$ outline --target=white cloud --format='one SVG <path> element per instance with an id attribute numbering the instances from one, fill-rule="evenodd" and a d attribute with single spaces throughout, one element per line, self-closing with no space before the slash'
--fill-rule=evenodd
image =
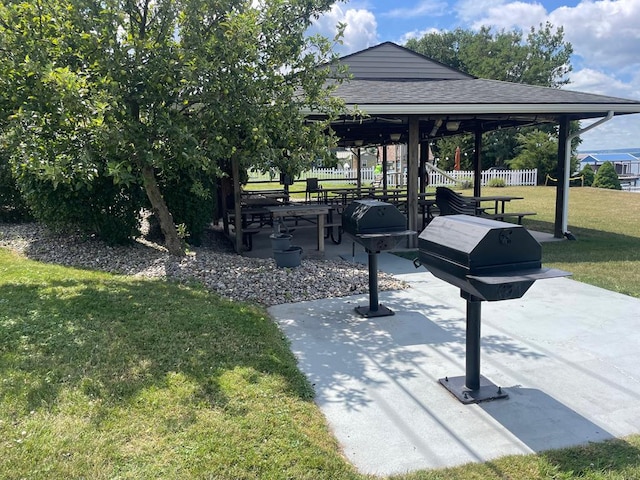
<path id="1" fill-rule="evenodd" d="M 380 14 L 384 17 L 397 18 L 412 18 L 424 16 L 438 16 L 444 14 L 447 10 L 447 3 L 440 0 L 423 0 L 411 7 L 396 8 Z"/>
<path id="2" fill-rule="evenodd" d="M 428 28 L 424 30 L 415 30 L 404 33 L 400 38 L 394 42 L 398 44 L 403 45 L 410 39 L 417 38 L 419 39 L 428 34 L 441 32 L 441 30 L 434 28 Z"/>
<path id="3" fill-rule="evenodd" d="M 511 30 L 515 28 L 525 31 L 528 31 L 532 25 L 536 26 L 546 21 L 547 13 L 544 7 L 537 3 L 532 4 L 518 1 L 514 2 L 499 2 L 485 1 L 474 3 L 467 0 L 458 4 L 458 15 L 470 23 L 473 29 L 478 29 L 483 26 L 492 26 L 499 30 Z M 477 4 L 483 4 L 482 8 Z"/>
<path id="4" fill-rule="evenodd" d="M 339 5 L 334 4 L 330 10 L 314 22 L 313 31 L 332 38 L 336 35 L 336 24 L 345 22 L 346 26 L 342 40 L 343 45 L 335 49 L 343 54 L 352 53 L 369 47 L 378 43 L 377 23 L 374 15 L 371 11 L 364 9 L 349 9 L 343 10 Z"/>
<path id="5" fill-rule="evenodd" d="M 596 94 L 614 96 L 625 98 L 640 98 L 640 90 L 637 84 L 623 82 L 612 75 L 604 72 L 588 68 L 584 68 L 570 75 L 570 79 L 571 83 L 567 86 L 567 89 Z"/>
<path id="6" fill-rule="evenodd" d="M 624 148 L 635 148 L 640 147 L 640 140 L 638 134 L 640 131 L 640 114 L 633 114 L 616 117 L 605 123 L 581 135 L 582 142 L 578 149 L 582 151 Z M 593 122 L 582 121 L 581 124 L 583 128 Z"/>
<path id="7" fill-rule="evenodd" d="M 640 114 L 634 114 L 616 117 L 605 123 L 581 135 L 582 143 L 579 148 L 581 151 L 634 147 L 640 146 L 638 136 L 640 132 Z M 585 68 L 571 74 L 571 82 L 566 89 L 589 93 L 627 98 L 640 98 L 640 87 L 637 82 L 628 83 L 621 81 L 614 76 L 594 69 Z M 582 129 L 594 122 L 585 120 L 581 122 Z"/>
<path id="8" fill-rule="evenodd" d="M 640 59 L 637 53 L 640 49 L 640 0 L 616 0 L 612 1 L 581 2 L 575 7 L 561 7 L 549 14 L 549 20 L 555 25 L 564 27 L 566 39 L 573 44 L 575 54 L 584 59 L 586 63 L 597 64 L 604 68 L 619 68 L 626 69 L 637 68 L 640 64 Z"/>

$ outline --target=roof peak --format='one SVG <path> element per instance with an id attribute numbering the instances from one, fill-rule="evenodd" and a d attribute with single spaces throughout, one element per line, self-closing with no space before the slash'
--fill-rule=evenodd
<path id="1" fill-rule="evenodd" d="M 391 42 L 382 43 L 337 59 L 339 63 L 349 66 L 349 72 L 353 79 L 383 79 L 406 80 L 450 80 L 473 79 L 474 77 L 454 68 L 450 67 L 423 55 Z"/>

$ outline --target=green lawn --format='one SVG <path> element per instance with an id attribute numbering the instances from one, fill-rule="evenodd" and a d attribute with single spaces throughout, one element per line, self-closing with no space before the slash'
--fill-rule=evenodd
<path id="1" fill-rule="evenodd" d="M 590 188 L 571 188 L 569 198 L 569 213 L 568 218 L 569 230 L 578 240 L 543 244 L 543 261 L 546 266 L 552 266 L 572 272 L 574 279 L 636 297 L 640 297 L 640 194 L 620 191 Z M 525 218 L 523 224 L 528 228 L 553 233 L 555 214 L 555 187 L 510 187 L 508 188 L 483 188 L 483 194 L 505 194 L 525 197 L 525 199 L 516 201 L 508 208 L 519 211 L 535 211 L 538 215 Z"/>
<path id="2" fill-rule="evenodd" d="M 344 459 L 320 412 L 312 400 L 313 390 L 298 370 L 287 343 L 262 308 L 221 299 L 195 285 L 187 286 L 156 280 L 143 280 L 32 262 L 0 248 L 0 479 L 362 479 Z M 579 241 L 544 245 L 544 263 L 573 271 L 575 278 L 639 296 L 640 238 L 640 194 L 572 188 L 570 228 Z M 640 479 L 640 435 L 624 439 L 536 455 L 509 457 L 486 463 L 393 477 L 399 479 Z M 526 196 L 517 209 L 533 209 L 540 214 L 526 225 L 541 229 L 552 229 L 554 188 L 499 188 L 496 192 Z"/>

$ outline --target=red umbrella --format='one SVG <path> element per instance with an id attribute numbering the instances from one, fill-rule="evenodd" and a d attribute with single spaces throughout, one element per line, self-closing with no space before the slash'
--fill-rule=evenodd
<path id="1" fill-rule="evenodd" d="M 454 170 L 460 170 L 461 168 L 461 163 L 460 165 L 461 158 L 461 154 L 460 147 L 456 147 L 455 154 L 455 159 Z"/>

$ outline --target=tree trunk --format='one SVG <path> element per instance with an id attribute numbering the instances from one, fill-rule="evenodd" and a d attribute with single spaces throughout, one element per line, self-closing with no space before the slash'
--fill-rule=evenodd
<path id="1" fill-rule="evenodd" d="M 234 155 L 232 159 L 232 167 L 233 187 L 234 203 L 235 225 L 235 247 L 236 253 L 240 254 L 242 251 L 243 237 L 243 233 L 241 217 L 241 200 L 239 159 Z"/>
<path id="2" fill-rule="evenodd" d="M 185 252 L 184 243 L 179 237 L 173 218 L 161 193 L 154 173 L 153 167 L 148 165 L 143 165 L 141 168 L 145 190 L 153 209 L 154 213 L 159 221 L 160 227 L 165 239 L 165 245 L 169 253 L 176 256 L 184 256 Z"/>

